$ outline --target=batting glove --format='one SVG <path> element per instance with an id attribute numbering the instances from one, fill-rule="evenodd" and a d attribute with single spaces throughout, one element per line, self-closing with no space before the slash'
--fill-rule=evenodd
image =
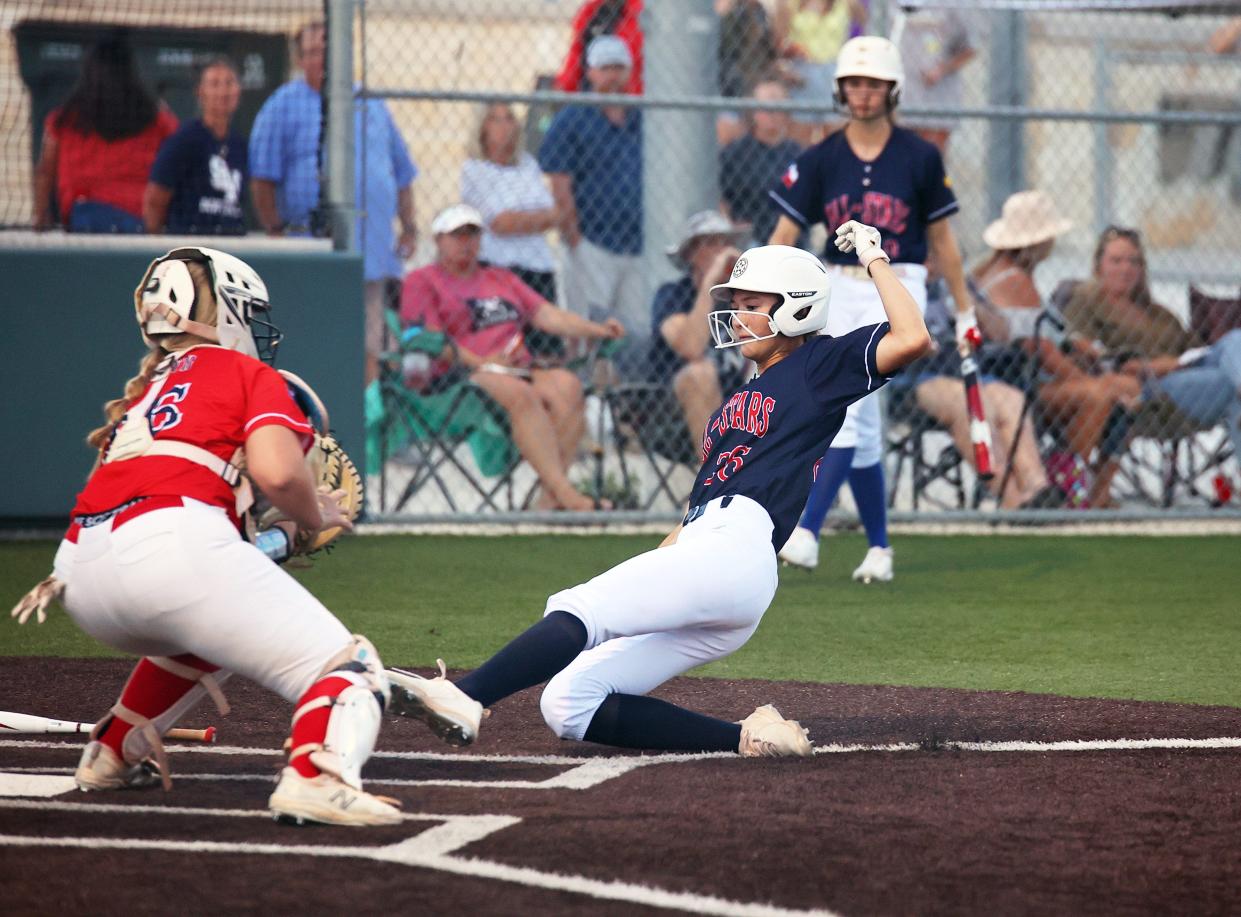
<path id="1" fill-rule="evenodd" d="M 856 250 L 857 256 L 862 266 L 869 270 L 870 265 L 877 260 L 891 261 L 881 246 L 881 236 L 878 230 L 873 227 L 851 220 L 843 224 L 837 229 L 835 243 L 839 250 L 846 253 Z"/>
<path id="2" fill-rule="evenodd" d="M 975 350 L 982 344 L 982 337 L 978 324 L 975 310 L 971 307 L 967 310 L 958 312 L 955 317 L 955 328 L 958 351 L 964 353 Z"/>

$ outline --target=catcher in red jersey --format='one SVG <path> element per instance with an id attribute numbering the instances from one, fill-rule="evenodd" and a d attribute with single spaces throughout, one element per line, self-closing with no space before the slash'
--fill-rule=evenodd
<path id="1" fill-rule="evenodd" d="M 107 420 L 87 441 L 99 450 L 98 461 L 72 511 L 72 522 L 55 557 L 54 574 L 29 593 L 12 613 L 22 621 L 57 597 L 81 629 L 112 648 L 142 656 L 112 709 L 96 725 L 75 774 L 81 790 L 127 789 L 170 782 L 160 738 L 207 693 L 226 711 L 219 685 L 229 673 L 238 672 L 295 704 L 289 758 L 268 806 L 283 821 L 361 825 L 396 824 L 401 815 L 393 802 L 363 792 L 360 771 L 373 749 L 390 688 L 374 646 L 362 636 L 352 635 L 320 602 L 276 564 L 300 547 L 311 546 L 323 530 L 352 528 L 339 492 L 316 488 L 304 457 L 315 441 L 313 428 L 270 361 L 281 336 L 270 322 L 267 286 L 251 267 L 229 254 L 206 248 L 180 248 L 153 262 L 135 293 L 137 320 L 150 350 L 122 397 L 105 405 Z M 252 500 L 251 481 L 283 519 L 249 542 L 241 537 L 241 520 Z"/>

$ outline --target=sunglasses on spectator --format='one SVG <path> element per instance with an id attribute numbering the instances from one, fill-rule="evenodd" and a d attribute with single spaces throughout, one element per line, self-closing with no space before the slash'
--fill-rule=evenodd
<path id="1" fill-rule="evenodd" d="M 1132 228 L 1115 225 L 1110 225 L 1103 230 L 1101 241 L 1107 242 L 1117 238 L 1123 238 L 1131 242 L 1140 247 L 1142 244 L 1142 239 L 1140 231 Z"/>

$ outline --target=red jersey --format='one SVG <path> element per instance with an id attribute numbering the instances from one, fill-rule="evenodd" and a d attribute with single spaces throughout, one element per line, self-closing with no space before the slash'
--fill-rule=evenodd
<path id="1" fill-rule="evenodd" d="M 61 219 L 66 221 L 74 203 L 79 200 L 90 200 L 115 206 L 137 217 L 142 218 L 142 199 L 151 168 L 161 145 L 178 127 L 177 117 L 161 106 L 154 121 L 139 134 L 110 142 L 95 134 L 87 134 L 72 128 L 58 128 L 55 122 L 61 110 L 56 109 L 47 116 L 44 127 L 45 133 L 57 141 L 57 198 Z"/>
<path id="2" fill-rule="evenodd" d="M 271 367 L 250 356 L 217 346 L 203 345 L 179 353 L 171 373 L 151 384 L 161 388 L 146 414 L 154 440 L 175 440 L 198 446 L 229 462 L 252 431 L 267 425 L 281 425 L 298 433 L 305 451 L 313 443 L 313 428 L 288 392 L 284 379 Z M 102 513 L 141 496 L 186 496 L 233 512 L 234 494 L 228 484 L 215 472 L 189 459 L 169 456 L 143 456 L 102 464 L 90 477 L 74 506 L 73 516 Z M 139 401 L 152 390 L 149 386 Z"/>

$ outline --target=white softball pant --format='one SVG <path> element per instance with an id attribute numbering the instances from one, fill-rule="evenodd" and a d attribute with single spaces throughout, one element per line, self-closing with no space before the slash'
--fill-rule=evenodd
<path id="1" fill-rule="evenodd" d="M 828 323 L 822 333 L 837 336 L 845 334 L 863 326 L 886 321 L 886 315 L 877 289 L 871 280 L 853 276 L 830 266 L 832 291 L 828 311 Z M 883 441 L 879 393 L 875 392 L 849 406 L 843 425 L 831 443 L 832 448 L 855 448 L 852 468 L 871 467 L 881 461 Z M 894 265 L 903 284 L 916 301 L 921 312 L 925 313 L 927 297 L 925 266 L 913 264 Z"/>
<path id="2" fill-rule="evenodd" d="M 748 640 L 774 597 L 778 579 L 776 557 L 771 541 L 773 525 L 764 507 L 749 498 L 738 496 L 711 500 L 698 518 L 683 527 L 675 544 L 638 555 L 578 586 L 556 593 L 548 599 L 545 614 L 565 610 L 582 620 L 587 630 L 586 649 L 567 667 L 549 681 L 542 695 L 541 708 L 545 721 L 559 737 L 581 740 L 598 708 L 611 693 L 645 695 L 671 677 L 735 652 Z"/>
<path id="3" fill-rule="evenodd" d="M 189 652 L 223 669 L 249 678 L 293 703 L 316 681 L 326 663 L 352 640 L 349 631 L 301 585 L 240 536 L 223 510 L 185 497 L 182 506 L 153 510 L 124 522 L 114 531 L 111 521 L 80 530 L 76 544 L 63 541 L 54 562 L 54 574 L 67 585 L 62 603 L 76 623 L 92 637 L 120 651 L 147 656 L 173 656 Z"/>

